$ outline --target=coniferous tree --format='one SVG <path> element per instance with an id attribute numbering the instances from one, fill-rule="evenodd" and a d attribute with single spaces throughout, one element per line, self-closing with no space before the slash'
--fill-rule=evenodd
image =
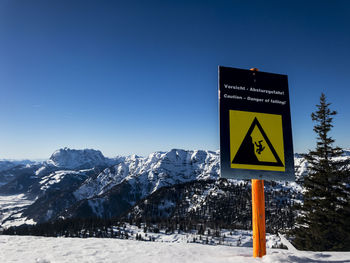
<path id="1" fill-rule="evenodd" d="M 349 177 L 347 166 L 344 159 L 340 158 L 343 152 L 339 147 L 333 147 L 334 140 L 329 134 L 333 125 L 333 116 L 338 113 L 330 109 L 330 103 L 326 103 L 326 96 L 322 93 L 320 99 L 320 103 L 317 107 L 317 111 L 310 115 L 315 124 L 313 129 L 317 135 L 317 140 L 316 149 L 304 155 L 309 164 L 308 175 L 304 181 L 304 198 L 297 220 L 294 243 L 299 249 L 312 250 L 345 250 L 350 249 L 349 215 L 349 190 L 346 182 Z"/>

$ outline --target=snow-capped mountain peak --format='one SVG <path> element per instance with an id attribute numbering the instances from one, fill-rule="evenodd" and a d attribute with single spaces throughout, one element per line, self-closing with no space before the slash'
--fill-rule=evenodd
<path id="1" fill-rule="evenodd" d="M 200 150 L 192 151 L 174 149 L 168 152 L 156 152 L 151 154 L 147 157 L 140 157 L 133 155 L 128 157 L 122 162 L 101 172 L 96 178 L 92 178 L 88 180 L 74 193 L 75 197 L 79 200 L 90 198 L 104 194 L 115 186 L 124 182 L 128 183 L 133 191 L 138 192 L 134 189 L 141 189 L 141 196 L 143 197 L 153 192 L 162 187 L 196 180 L 217 179 L 219 172 L 219 162 L 218 153 L 209 151 L 204 151 Z"/>
<path id="2" fill-rule="evenodd" d="M 100 150 L 86 149 L 80 150 L 70 149 L 66 147 L 54 152 L 46 163 L 53 166 L 61 168 L 71 169 L 84 168 L 91 168 L 100 165 L 106 165 L 110 161 L 108 158 L 104 157 Z"/>

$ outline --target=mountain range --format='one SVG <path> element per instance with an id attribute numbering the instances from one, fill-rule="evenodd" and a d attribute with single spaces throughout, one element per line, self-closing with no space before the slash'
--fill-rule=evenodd
<path id="1" fill-rule="evenodd" d="M 91 149 L 77 150 L 63 148 L 54 152 L 48 160 L 41 162 L 0 160 L 0 223 L 3 228 L 24 223 L 32 224 L 50 221 L 62 218 L 79 217 L 122 218 L 134 220 L 164 218 L 177 218 L 192 217 L 201 220 L 208 220 L 219 215 L 228 220 L 234 221 L 239 225 L 250 216 L 250 198 L 250 181 L 219 179 L 220 170 L 219 151 L 207 151 L 199 150 L 191 151 L 176 149 L 166 152 L 155 152 L 146 157 L 133 155 L 125 157 L 107 158 L 99 151 Z M 287 214 L 286 209 L 296 202 L 301 202 L 302 181 L 307 172 L 307 162 L 299 155 L 295 155 L 296 182 L 265 182 L 266 199 L 271 205 L 266 212 Z M 249 212 L 238 215 L 237 207 Z M 350 151 L 345 151 L 343 158 L 349 158 Z M 293 211 L 289 211 L 288 218 Z"/>

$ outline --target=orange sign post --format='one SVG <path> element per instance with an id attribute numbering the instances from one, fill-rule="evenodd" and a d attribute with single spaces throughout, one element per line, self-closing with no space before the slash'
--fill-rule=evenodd
<path id="1" fill-rule="evenodd" d="M 253 238 L 253 257 L 263 257 L 266 253 L 266 237 L 265 214 L 265 209 L 264 186 L 264 180 L 253 179 L 251 180 L 252 196 L 252 216 Z M 251 68 L 250 71 L 258 71 L 258 68 Z"/>
<path id="2" fill-rule="evenodd" d="M 264 180 L 252 179 L 252 216 L 253 238 L 253 257 L 263 257 L 266 253 L 266 245 L 265 210 L 264 186 Z"/>

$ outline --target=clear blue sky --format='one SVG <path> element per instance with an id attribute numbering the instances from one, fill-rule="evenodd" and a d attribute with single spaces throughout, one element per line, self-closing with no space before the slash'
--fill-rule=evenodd
<path id="1" fill-rule="evenodd" d="M 323 91 L 338 113 L 332 134 L 338 146 L 349 147 L 350 107 L 350 1 L 141 1 L 33 1 L 0 0 L 0 158 L 48 158 L 54 150 L 62 147 L 99 149 L 107 156 L 135 154 L 146 155 L 154 151 L 176 148 L 218 150 L 219 146 L 217 79 L 217 65 L 249 69 L 254 66 L 263 71 L 285 74 L 289 76 L 294 147 L 295 152 L 304 152 L 315 147 L 315 136 L 310 116 Z"/>

